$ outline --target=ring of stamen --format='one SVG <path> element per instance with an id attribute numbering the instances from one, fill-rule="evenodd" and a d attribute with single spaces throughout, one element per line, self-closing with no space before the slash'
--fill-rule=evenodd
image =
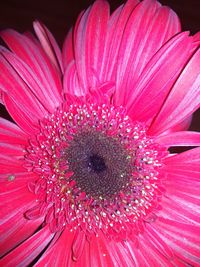
<path id="1" fill-rule="evenodd" d="M 167 155 L 165 149 L 156 144 L 153 139 L 147 136 L 145 125 L 133 121 L 127 116 L 123 107 L 115 107 L 108 105 L 86 104 L 72 104 L 58 110 L 40 123 L 41 129 L 38 135 L 30 139 L 30 145 L 27 149 L 26 158 L 26 168 L 31 172 L 38 173 L 38 180 L 29 182 L 29 190 L 35 194 L 37 198 L 36 206 L 24 213 L 27 219 L 34 219 L 40 216 L 45 216 L 45 220 L 52 232 L 61 231 L 65 226 L 72 230 L 80 228 L 88 233 L 96 233 L 100 230 L 110 237 L 117 236 L 121 239 L 136 232 L 141 218 L 147 216 L 158 203 L 157 195 L 160 195 L 160 179 L 158 170 L 161 166 L 162 158 Z"/>

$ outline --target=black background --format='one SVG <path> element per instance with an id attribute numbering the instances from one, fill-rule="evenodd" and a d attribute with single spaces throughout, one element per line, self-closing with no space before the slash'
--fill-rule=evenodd
<path id="1" fill-rule="evenodd" d="M 29 30 L 32 30 L 32 21 L 39 18 L 50 30 L 56 38 L 60 46 L 61 45 L 68 30 L 75 22 L 77 17 L 81 10 L 86 8 L 94 2 L 91 0 L 74 0 L 70 1 L 64 0 L 56 0 L 58 1 L 48 0 L 1 0 L 0 5 L 0 30 L 7 28 L 12 28 L 21 32 Z M 183 0 L 160 0 L 161 3 L 169 6 L 177 13 L 181 20 L 183 30 L 189 30 L 193 34 L 200 30 L 200 0 L 191 0 L 187 1 Z M 195 113 L 191 127 L 191 130 L 200 131 L 200 111 Z M 120 0 L 109 0 L 112 10 L 124 2 Z M 0 115 L 9 119 L 9 116 L 5 110 L 4 107 L 0 106 Z"/>

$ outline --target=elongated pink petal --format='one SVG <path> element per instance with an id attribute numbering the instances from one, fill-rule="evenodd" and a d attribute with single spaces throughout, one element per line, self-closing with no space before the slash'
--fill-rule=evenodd
<path id="1" fill-rule="evenodd" d="M 101 58 L 103 54 L 104 50 L 106 33 L 109 16 L 109 4 L 105 1 L 98 0 L 93 4 L 91 8 L 87 10 L 81 18 L 79 23 L 77 27 L 76 34 L 74 38 L 75 54 L 76 65 L 78 78 L 80 83 L 80 86 L 83 87 L 85 92 L 87 92 L 88 88 L 93 87 L 97 84 L 98 77 L 95 77 L 95 73 L 101 66 Z"/>
<path id="2" fill-rule="evenodd" d="M 107 31 L 108 31 L 105 42 L 105 50 L 103 55 L 102 56 L 102 66 L 100 70 L 99 71 L 100 75 L 99 79 L 105 81 L 115 81 L 116 79 L 116 74 L 118 65 L 116 63 L 118 60 L 118 55 L 120 47 L 121 40 L 122 40 L 125 28 L 131 14 L 139 2 L 138 0 L 129 0 L 123 5 L 117 8 L 110 17 L 109 21 L 108 22 Z"/>
<path id="3" fill-rule="evenodd" d="M 54 235 L 54 234 L 50 232 L 48 227 L 44 227 L 40 231 L 36 233 L 30 238 L 24 242 L 8 254 L 0 261 L 0 265 L 3 266 L 11 267 L 16 266 L 26 266 L 30 264 L 40 253 L 49 243 L 52 239 Z"/>
<path id="4" fill-rule="evenodd" d="M 123 246 L 119 243 L 115 245 L 121 250 L 117 253 L 123 258 L 128 262 L 130 266 L 137 266 L 137 267 L 141 266 L 141 264 L 144 266 L 153 266 L 157 267 L 161 266 L 170 267 L 175 266 L 170 262 L 170 258 L 165 254 L 162 254 L 162 247 L 161 242 L 159 249 L 157 248 L 155 244 L 151 241 L 150 236 L 148 236 L 148 232 L 143 235 L 139 236 L 139 240 L 137 244 L 130 240 L 125 241 Z M 127 259 L 129 258 L 127 256 L 128 254 L 130 259 L 131 257 L 131 261 Z"/>
<path id="5" fill-rule="evenodd" d="M 11 57 L 11 53 L 0 50 L 1 55 L 0 56 L 0 65 L 1 69 L 0 78 L 0 89 L 4 92 L 3 99 L 4 104 L 6 105 L 10 113 L 13 117 L 21 113 L 21 121 L 20 118 L 17 121 L 22 128 L 24 128 L 25 123 L 22 115 L 25 113 L 29 120 L 29 125 L 33 125 L 33 127 L 38 127 L 38 120 L 44 117 L 45 113 L 47 114 L 47 112 L 41 103 L 36 96 L 31 90 L 28 84 L 25 83 L 18 72 L 10 61 L 9 54 Z M 9 103 L 12 99 L 18 104 L 11 106 Z"/>
<path id="6" fill-rule="evenodd" d="M 0 119 L 0 138 L 1 142 L 6 142 L 12 144 L 16 144 L 27 145 L 27 134 L 23 131 L 15 124 L 5 119 L 1 118 Z"/>
<path id="7" fill-rule="evenodd" d="M 94 235 L 93 237 L 90 241 L 90 251 L 91 249 L 90 257 L 90 261 L 93 266 L 115 266 L 117 263 L 117 259 L 115 251 L 110 245 L 111 241 L 110 240 L 106 240 L 106 238 L 101 232 L 97 238 Z"/>
<path id="8" fill-rule="evenodd" d="M 36 34 L 45 52 L 48 56 L 56 68 L 60 73 L 61 75 L 63 72 L 63 67 L 62 60 L 61 51 L 55 39 L 51 33 L 47 28 L 47 27 L 40 22 L 39 21 L 35 21 L 33 24 Z"/>
<path id="9" fill-rule="evenodd" d="M 3 96 L 3 100 L 4 104 L 15 122 L 28 134 L 38 133 L 38 127 L 39 127 L 38 123 L 38 119 L 36 118 L 35 117 L 33 121 L 32 113 L 31 115 L 26 109 L 25 111 L 22 105 L 21 105 L 12 98 L 11 98 L 5 94 Z"/>
<path id="10" fill-rule="evenodd" d="M 12 51 L 18 55 L 34 72 L 41 84 L 45 87 L 46 91 L 51 97 L 54 101 L 55 108 L 61 103 L 61 94 L 62 88 L 60 76 L 58 72 L 52 64 L 47 56 L 40 46 L 38 45 L 25 35 L 22 35 L 12 30 L 6 30 L 2 32 L 1 31 L 1 35 L 4 40 Z"/>
<path id="11" fill-rule="evenodd" d="M 200 57 L 200 48 L 193 56 L 185 68 L 182 72 L 165 102 L 161 110 L 153 123 L 150 128 L 149 133 L 155 135 L 163 132 L 175 126 L 184 120 L 192 114 L 200 105 L 200 63 L 199 65 Z"/>
<path id="12" fill-rule="evenodd" d="M 130 90 L 133 90 L 134 85 L 142 71 L 145 66 L 154 54 L 158 51 L 161 46 L 180 30 L 178 18 L 175 14 L 165 7 L 160 7 L 159 3 L 155 1 L 144 1 L 139 4 L 132 13 L 128 21 L 124 30 L 123 37 L 120 44 L 120 48 L 118 58 L 117 80 L 116 101 L 117 104 L 124 104 L 128 101 Z M 163 25 L 165 25 L 165 29 L 163 31 Z"/>
<path id="13" fill-rule="evenodd" d="M 11 217 L 2 226 L 2 222 L 1 225 L 1 229 L 0 233 L 1 237 L 0 244 L 0 256 L 6 254 L 21 243 L 32 235 L 42 222 L 43 218 L 41 218 L 37 220 L 31 221 L 24 218 L 21 213 L 17 213 Z M 30 206 L 26 205 L 25 207 L 26 209 Z"/>
<path id="14" fill-rule="evenodd" d="M 199 266 L 199 260 L 200 250 L 199 237 L 198 239 L 200 232 L 199 227 L 193 225 L 189 225 L 184 223 L 179 223 L 173 220 L 163 218 L 159 218 L 151 225 L 158 234 L 173 250 L 175 255 L 180 258 L 184 261 L 185 259 L 185 263 L 190 264 L 194 266 Z"/>
<path id="15" fill-rule="evenodd" d="M 188 60 L 191 54 L 190 52 L 192 44 L 192 39 L 188 37 L 188 33 L 181 33 L 172 39 L 158 51 L 155 55 L 149 62 L 141 75 L 141 77 L 135 85 L 134 91 L 130 92 L 128 102 L 127 104 L 128 108 L 128 112 L 132 118 L 132 119 L 142 121 L 149 121 L 155 116 L 162 106 L 166 98 L 183 67 Z"/>
<path id="16" fill-rule="evenodd" d="M 20 156 L 16 155 L 16 150 L 16 149 L 12 151 L 15 152 L 15 155 L 13 152 L 13 155 L 8 153 L 4 154 L 1 154 L 0 152 L 0 160 L 1 172 L 0 176 L 1 178 L 2 174 L 8 174 L 8 178 L 9 180 L 9 175 L 12 175 L 16 173 L 21 173 L 26 172 L 25 168 L 23 166 L 23 160 L 22 156 Z"/>
<path id="17" fill-rule="evenodd" d="M 63 85 L 64 93 L 76 96 L 83 96 L 85 92 L 84 93 L 84 88 L 80 86 L 79 80 L 77 74 L 75 61 L 71 61 L 67 68 L 66 68 L 63 79 Z"/>
<path id="18" fill-rule="evenodd" d="M 175 146 L 200 146 L 200 133 L 196 132 L 182 131 L 183 132 L 178 132 L 170 133 L 166 135 L 162 135 L 155 138 L 156 142 L 168 147 Z"/>
<path id="19" fill-rule="evenodd" d="M 16 55 L 9 51 L 5 49 L 1 49 L 1 53 L 12 67 L 13 68 L 9 68 L 10 74 L 13 75 L 18 76 L 19 82 L 17 83 L 21 84 L 21 89 L 19 85 L 19 90 L 13 89 L 14 97 L 15 98 L 19 99 L 18 95 L 22 95 L 27 94 L 26 91 L 28 91 L 29 95 L 32 95 L 32 98 L 35 98 L 35 105 L 39 105 L 44 109 L 43 113 L 43 117 L 46 111 L 48 111 L 52 113 L 55 109 L 55 104 L 54 100 L 53 95 L 49 95 L 44 85 L 37 76 L 30 66 L 29 66 L 24 62 Z M 12 92 L 10 92 L 10 88 L 6 88 L 7 90 L 6 89 L 7 94 L 12 96 Z M 23 91 L 26 90 L 25 92 Z"/>
<path id="20" fill-rule="evenodd" d="M 177 155 L 169 157 L 164 159 L 165 164 L 172 166 L 181 166 L 188 165 L 188 169 L 190 169 L 189 166 L 199 167 L 198 169 L 200 170 L 200 148 L 195 148 Z"/>
<path id="21" fill-rule="evenodd" d="M 200 208 L 199 210 L 200 202 L 199 192 L 200 180 L 200 148 L 196 148 L 174 156 L 165 159 L 165 164 L 162 169 L 163 172 L 162 175 L 166 179 L 163 179 L 163 185 L 165 188 L 165 192 L 162 201 L 162 209 L 159 213 L 160 216 L 163 216 L 172 220 L 179 222 L 187 223 L 189 225 L 200 225 Z"/>
<path id="22" fill-rule="evenodd" d="M 52 265 L 55 267 L 60 267 L 61 262 L 63 266 L 76 266 L 75 261 L 73 265 L 72 259 L 72 255 L 71 248 L 70 250 L 74 237 L 74 233 L 67 230 L 63 231 L 65 232 L 62 232 L 59 238 L 53 246 L 52 246 L 46 251 L 35 265 L 35 267 L 42 267 L 46 265 L 48 265 L 46 266 Z M 55 256 L 56 254 L 56 258 Z"/>
<path id="23" fill-rule="evenodd" d="M 83 252 L 86 241 L 86 233 L 85 235 L 84 231 L 77 231 L 77 232 L 74 238 L 72 245 L 72 254 L 73 252 L 72 256 L 75 261 L 77 261 L 81 256 Z"/>
<path id="24" fill-rule="evenodd" d="M 71 62 L 75 60 L 74 42 L 74 39 L 76 35 L 77 30 L 79 26 L 80 21 L 85 11 L 81 11 L 76 21 L 75 27 L 70 29 L 64 41 L 63 47 L 62 50 L 62 54 L 64 70 L 65 71 L 68 66 Z"/>
<path id="25" fill-rule="evenodd" d="M 180 123 L 177 124 L 173 127 L 164 132 L 164 134 L 172 132 L 184 131 L 189 129 L 190 125 L 191 125 L 193 116 L 192 115 L 190 116 L 184 120 Z"/>
<path id="26" fill-rule="evenodd" d="M 67 68 L 71 61 L 74 61 L 74 55 L 73 38 L 73 29 L 70 29 L 70 30 L 67 35 L 64 42 L 62 52 L 62 56 L 63 60 L 64 70 Z"/>
<path id="27" fill-rule="evenodd" d="M 41 223 L 41 219 L 34 222 L 28 222 L 23 215 L 25 211 L 35 205 L 35 198 L 34 194 L 30 193 L 26 183 L 28 179 L 30 181 L 36 177 L 30 175 L 24 174 L 24 176 L 20 173 L 15 174 L 15 171 L 12 175 L 13 179 L 7 179 L 7 181 L 0 176 L 1 183 L 0 206 L 0 233 L 1 237 L 0 244 L 0 254 L 8 253 L 7 252 L 29 236 L 30 236 L 39 225 Z M 3 166 L 0 164 L 1 170 Z M 1 174 L 2 177 L 2 171 Z"/>
<path id="28" fill-rule="evenodd" d="M 0 142 L 0 154 L 13 156 L 14 155 L 19 158 L 24 156 L 24 152 L 22 146 L 20 145 L 16 145 L 4 143 Z"/>

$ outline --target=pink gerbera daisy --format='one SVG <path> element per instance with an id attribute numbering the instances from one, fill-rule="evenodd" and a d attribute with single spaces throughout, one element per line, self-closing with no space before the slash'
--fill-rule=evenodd
<path id="1" fill-rule="evenodd" d="M 200 200 L 199 196 L 200 174 L 200 133 L 187 131 L 193 113 L 200 105 L 200 52 L 199 48 L 200 35 L 190 36 L 188 32 L 181 32 L 179 20 L 173 11 L 153 0 L 129 0 L 110 15 L 108 2 L 101 0 L 97 0 L 91 7 L 81 13 L 74 28 L 69 32 L 64 43 L 62 54 L 52 35 L 42 23 L 34 22 L 34 27 L 38 40 L 30 33 L 20 34 L 12 30 L 6 30 L 0 33 L 9 50 L 0 46 L 0 91 L 1 101 L 16 123 L 0 118 L 0 177 L 1 181 L 0 212 L 1 217 L 0 242 L 1 266 L 78 266 L 83 267 L 142 266 L 200 266 Z M 176 153 L 168 148 L 181 146 L 195 148 L 183 149 L 183 153 Z"/>

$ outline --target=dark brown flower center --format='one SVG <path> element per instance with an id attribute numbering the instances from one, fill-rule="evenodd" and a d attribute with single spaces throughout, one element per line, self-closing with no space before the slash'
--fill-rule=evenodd
<path id="1" fill-rule="evenodd" d="M 91 168 L 91 170 L 97 173 L 99 173 L 105 171 L 106 171 L 107 167 L 103 158 L 100 156 L 96 154 L 92 154 L 94 155 L 89 156 L 88 165 L 89 168 Z"/>
<path id="2" fill-rule="evenodd" d="M 117 193 L 128 184 L 131 173 L 131 166 L 129 156 L 126 149 L 122 146 L 118 140 L 101 132 L 89 130 L 76 133 L 65 153 L 69 166 L 69 170 L 73 172 L 71 179 L 76 182 L 78 187 L 88 195 L 94 198 L 109 198 Z"/>

